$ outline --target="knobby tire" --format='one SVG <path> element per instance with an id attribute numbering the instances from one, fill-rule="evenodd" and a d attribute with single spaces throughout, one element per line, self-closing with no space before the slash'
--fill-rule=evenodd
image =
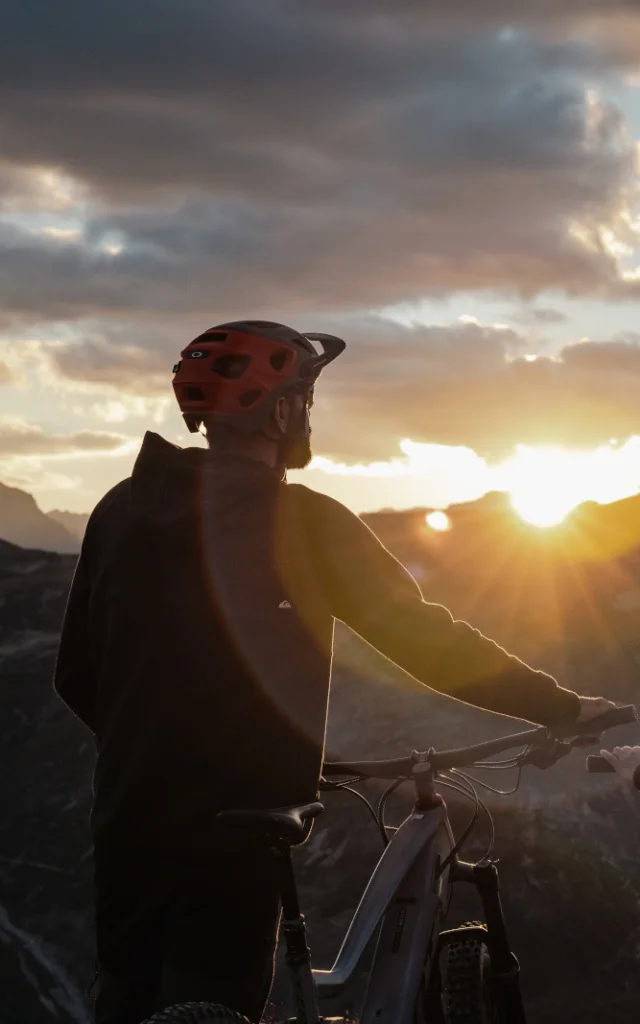
<path id="1" fill-rule="evenodd" d="M 503 1024 L 504 1019 L 498 1008 L 494 997 L 490 958 L 487 945 L 480 938 L 462 935 L 448 943 L 443 953 L 441 966 L 442 976 L 442 1005 L 445 1024 Z"/>
<path id="2" fill-rule="evenodd" d="M 146 1020 L 141 1024 L 251 1024 L 246 1017 L 222 1005 L 209 1002 L 188 1002 L 163 1009 Z"/>

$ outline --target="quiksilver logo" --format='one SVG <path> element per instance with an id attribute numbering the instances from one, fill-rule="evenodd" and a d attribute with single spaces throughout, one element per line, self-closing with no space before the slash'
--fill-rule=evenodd
<path id="1" fill-rule="evenodd" d="M 291 605 L 289 601 L 287 600 L 283 600 L 279 605 L 280 610 L 281 609 L 291 609 Z"/>

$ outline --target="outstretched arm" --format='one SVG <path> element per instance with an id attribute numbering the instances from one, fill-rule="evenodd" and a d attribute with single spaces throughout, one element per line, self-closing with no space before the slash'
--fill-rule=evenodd
<path id="1" fill-rule="evenodd" d="M 533 669 L 464 621 L 456 621 L 444 606 L 425 602 L 416 582 L 360 519 L 339 503 L 323 495 L 316 495 L 312 516 L 317 542 L 315 548 L 319 570 L 322 574 L 334 614 L 384 655 L 427 686 L 465 702 L 491 711 L 545 725 L 591 716 L 610 706 L 608 702 L 581 712 L 581 699 L 574 692 L 561 688 L 551 676 Z"/>
<path id="2" fill-rule="evenodd" d="M 95 733 L 95 678 L 90 655 L 89 632 L 89 610 L 90 588 L 85 559 L 82 554 L 77 564 L 67 602 L 58 653 L 54 679 L 54 688 L 60 697 L 82 722 Z"/>

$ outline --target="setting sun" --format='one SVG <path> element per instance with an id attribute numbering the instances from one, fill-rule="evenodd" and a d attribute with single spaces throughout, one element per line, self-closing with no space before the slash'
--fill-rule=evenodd
<path id="1" fill-rule="evenodd" d="M 512 504 L 517 513 L 525 520 L 533 525 L 540 527 L 547 527 L 559 524 L 571 510 L 575 503 L 568 506 L 565 501 L 555 499 L 553 495 L 522 493 L 512 497 Z"/>
<path id="2" fill-rule="evenodd" d="M 504 464 L 503 469 L 513 507 L 523 519 L 539 527 L 548 527 L 558 524 L 578 505 L 589 500 L 605 504 L 618 499 L 625 494 L 621 484 L 625 476 L 627 450 L 604 446 L 592 452 L 580 452 L 556 448 L 519 448 L 516 455 Z"/>

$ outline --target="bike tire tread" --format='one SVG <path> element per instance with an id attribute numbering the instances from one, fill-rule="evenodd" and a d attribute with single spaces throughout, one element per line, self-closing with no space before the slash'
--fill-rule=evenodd
<path id="1" fill-rule="evenodd" d="M 493 1024 L 497 1020 L 495 1008 L 487 1004 L 487 984 L 486 969 L 489 964 L 488 946 L 478 936 L 464 936 L 464 925 L 458 938 L 453 939 L 448 943 L 444 954 L 442 968 L 443 996 L 443 1011 L 446 1024 Z M 478 927 L 479 922 L 469 922 L 467 927 Z"/>
<path id="2" fill-rule="evenodd" d="M 220 1004 L 208 1002 L 187 1002 L 163 1009 L 145 1020 L 142 1024 L 251 1024 L 246 1017 Z"/>

